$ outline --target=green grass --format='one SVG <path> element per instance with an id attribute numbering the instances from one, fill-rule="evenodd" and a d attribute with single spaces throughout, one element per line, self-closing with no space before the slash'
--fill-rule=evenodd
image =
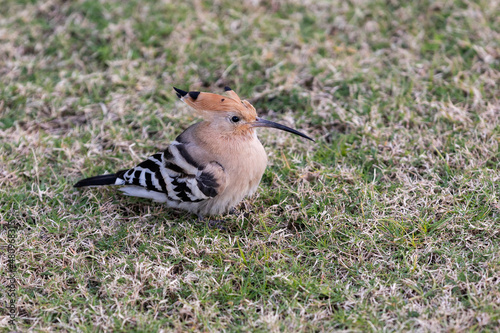
<path id="1" fill-rule="evenodd" d="M 20 331 L 153 331 L 254 331 L 258 332 L 335 331 L 497 331 L 500 326 L 500 99 L 500 6 L 488 1 L 345 2 L 259 1 L 50 1 L 3 1 L 0 31 L 0 222 L 20 224 L 16 239 L 16 329 Z M 314 144 L 282 132 L 261 129 L 259 133 L 269 155 L 269 164 L 257 194 L 241 203 L 238 214 L 225 216 L 226 230 L 209 229 L 190 215 L 145 200 L 123 197 L 112 189 L 75 190 L 72 185 L 81 178 L 133 166 L 147 156 L 162 149 L 197 118 L 176 99 L 172 87 L 221 93 L 226 84 L 253 103 L 261 116 L 293 126 L 317 139 Z M 7 331 L 7 309 L 0 308 L 0 325 Z M 0 236 L 4 250 L 8 233 L 3 227 Z M 0 301 L 5 305 L 9 298 L 1 292 Z M 8 261 L 2 256 L 2 272 Z"/>

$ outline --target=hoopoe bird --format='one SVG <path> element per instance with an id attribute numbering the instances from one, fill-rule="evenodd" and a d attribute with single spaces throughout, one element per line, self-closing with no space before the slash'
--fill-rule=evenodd
<path id="1" fill-rule="evenodd" d="M 177 137 L 163 152 L 155 154 L 133 168 L 119 171 L 113 174 L 101 175 L 81 180 L 73 186 L 80 187 L 111 185 L 119 185 L 126 195 L 152 199 L 157 202 L 164 203 L 169 207 L 180 209 L 196 214 L 201 219 L 207 215 L 218 215 L 228 212 L 242 200 L 256 191 L 267 165 L 267 155 L 261 143 L 257 137 L 255 129 L 259 127 L 268 127 L 283 130 L 313 141 L 310 137 L 289 127 L 258 117 L 255 109 L 247 100 L 240 100 L 239 96 L 229 87 L 225 87 L 226 96 L 210 93 L 193 91 L 187 92 L 174 87 L 178 97 L 197 112 L 204 120 L 194 124 Z"/>

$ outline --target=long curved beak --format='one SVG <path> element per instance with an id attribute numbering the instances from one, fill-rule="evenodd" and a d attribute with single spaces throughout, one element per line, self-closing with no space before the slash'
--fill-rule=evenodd
<path id="1" fill-rule="evenodd" d="M 289 132 L 295 134 L 312 141 L 314 142 L 315 140 L 298 131 L 283 125 L 267 120 L 257 117 L 255 121 L 255 122 L 252 123 L 252 127 L 267 127 L 274 128 Z"/>

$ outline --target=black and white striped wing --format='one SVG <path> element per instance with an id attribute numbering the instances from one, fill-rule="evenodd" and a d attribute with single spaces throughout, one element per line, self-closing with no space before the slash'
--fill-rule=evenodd
<path id="1" fill-rule="evenodd" d="M 134 168 L 117 173 L 116 185 L 127 185 L 121 189 L 127 195 L 150 198 L 160 202 L 166 202 L 168 199 L 166 184 L 161 172 L 161 167 L 162 154 L 158 153 L 149 157 L 148 159 L 142 162 Z"/>
<path id="2" fill-rule="evenodd" d="M 136 167 L 118 174 L 117 185 L 129 185 L 122 188 L 123 192 L 128 195 L 150 198 L 160 202 L 168 202 L 174 206 L 184 203 L 198 203 L 216 196 L 225 188 L 225 173 L 223 168 L 218 162 L 210 162 L 205 164 L 195 161 L 189 151 L 189 146 L 175 141 L 162 153 L 153 155 Z"/>

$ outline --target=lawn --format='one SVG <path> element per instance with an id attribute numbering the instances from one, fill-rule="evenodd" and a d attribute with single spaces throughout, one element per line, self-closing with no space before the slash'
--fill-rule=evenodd
<path id="1" fill-rule="evenodd" d="M 174 332 L 243 331 L 266 332 L 387 331 L 459 332 L 500 331 L 500 3 L 496 1 L 309 1 L 305 0 L 125 1 L 18 1 L 0 0 L 0 195 L 1 293 L 0 326 L 21 331 L 134 332 L 170 331 Z M 221 93 L 227 84 L 256 107 L 259 116 L 293 127 L 315 138 L 314 143 L 281 131 L 260 128 L 259 134 L 270 160 L 258 192 L 238 206 L 235 214 L 223 216 L 226 229 L 210 228 L 192 215 L 146 200 L 123 196 L 115 189 L 73 189 L 73 183 L 82 178 L 127 168 L 162 150 L 185 128 L 199 120 L 176 96 L 173 88 Z M 15 249 L 15 273 L 8 270 L 8 240 Z M 5 292 L 11 272 L 15 278 L 15 294 L 11 297 Z M 8 303 L 12 300 L 16 308 L 14 326 L 9 325 Z M 8 238 L 8 227 L 19 226 L 14 238 Z"/>

